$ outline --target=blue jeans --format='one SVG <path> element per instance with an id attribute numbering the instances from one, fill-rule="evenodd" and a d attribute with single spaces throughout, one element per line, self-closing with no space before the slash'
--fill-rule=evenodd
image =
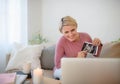
<path id="1" fill-rule="evenodd" d="M 60 69 L 56 69 L 54 72 L 54 77 L 55 79 L 59 79 L 60 81 L 61 77 L 61 67 Z"/>

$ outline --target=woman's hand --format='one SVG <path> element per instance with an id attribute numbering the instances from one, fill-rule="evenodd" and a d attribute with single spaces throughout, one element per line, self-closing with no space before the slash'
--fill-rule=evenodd
<path id="1" fill-rule="evenodd" d="M 85 58 L 87 54 L 87 51 L 80 51 L 79 53 L 78 51 L 78 56 L 76 57 L 81 58 Z"/>
<path id="2" fill-rule="evenodd" d="M 93 42 L 92 40 L 93 45 L 98 46 L 102 43 L 101 42 L 99 38 L 94 38 Z"/>

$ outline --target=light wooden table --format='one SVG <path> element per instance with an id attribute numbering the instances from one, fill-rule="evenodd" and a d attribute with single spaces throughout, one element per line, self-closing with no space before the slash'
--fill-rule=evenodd
<path id="1" fill-rule="evenodd" d="M 43 84 L 61 84 L 60 80 L 56 80 L 51 78 L 45 77 L 43 79 Z M 24 84 L 32 84 L 32 79 L 27 79 Z"/>

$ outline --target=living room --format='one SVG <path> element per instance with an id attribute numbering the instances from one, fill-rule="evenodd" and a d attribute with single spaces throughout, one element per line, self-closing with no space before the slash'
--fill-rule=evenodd
<path id="1" fill-rule="evenodd" d="M 32 40 L 35 35 L 39 34 L 41 35 L 48 40 L 48 43 L 52 44 L 56 44 L 56 43 L 61 35 L 62 35 L 59 31 L 59 22 L 62 17 L 68 15 L 73 17 L 77 20 L 78 24 L 78 31 L 82 32 L 86 32 L 90 34 L 92 38 L 97 37 L 101 39 L 102 43 L 107 43 L 115 41 L 119 39 L 120 35 L 119 30 L 120 26 L 119 21 L 120 23 L 120 1 L 118 0 L 109 0 L 111 1 L 105 0 L 59 0 L 61 1 L 53 0 L 25 0 L 27 1 L 22 0 L 18 0 L 18 2 L 14 2 L 13 0 L 10 0 L 12 1 L 6 0 L 6 2 L 3 0 L 0 3 L 0 8 L 1 14 L 0 18 L 3 18 L 0 20 L 1 24 L 1 29 L 0 34 L 1 40 L 0 47 L 1 45 L 0 52 L 1 52 L 0 57 L 1 57 L 0 62 L 0 73 L 4 73 L 6 66 L 6 54 L 10 51 L 12 47 L 11 47 L 14 42 L 17 42 L 25 45 L 28 44 L 29 40 Z M 13 4 L 11 3 L 17 3 L 17 5 L 13 6 Z M 8 5 L 9 2 L 12 6 Z M 7 12 L 4 12 L 4 8 L 5 10 Z M 22 15 L 19 14 L 20 11 Z M 14 14 L 18 14 L 16 15 L 14 17 Z M 8 22 L 7 23 L 7 24 L 4 23 Z M 23 8 L 19 8 L 20 7 L 21 7 Z M 20 10 L 19 12 L 18 9 Z M 18 19 L 18 24 L 17 22 Z"/>

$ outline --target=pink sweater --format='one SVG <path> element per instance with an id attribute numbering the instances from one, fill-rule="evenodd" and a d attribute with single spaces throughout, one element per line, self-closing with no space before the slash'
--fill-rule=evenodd
<path id="1" fill-rule="evenodd" d="M 80 31 L 79 35 L 80 33 L 80 39 L 78 41 L 72 42 L 67 39 L 63 36 L 61 37 L 57 44 L 55 51 L 55 68 L 60 68 L 61 66 L 60 67 L 61 63 L 61 58 L 64 57 L 77 57 L 78 52 L 80 52 L 84 42 L 86 41 L 91 42 L 92 42 L 92 40 L 90 36 L 86 33 L 81 33 Z"/>

